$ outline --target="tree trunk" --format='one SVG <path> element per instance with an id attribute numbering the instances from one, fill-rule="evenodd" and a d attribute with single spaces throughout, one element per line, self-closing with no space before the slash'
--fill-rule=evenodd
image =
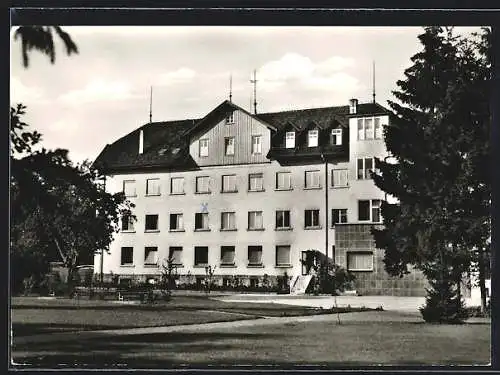
<path id="1" fill-rule="evenodd" d="M 67 283 L 67 293 L 70 298 L 72 298 L 74 293 L 74 279 L 75 267 L 73 266 L 67 266 L 68 271 L 66 283 Z"/>
<path id="2" fill-rule="evenodd" d="M 479 269 L 479 283 L 481 299 L 481 311 L 484 315 L 486 312 L 486 305 L 487 307 L 486 297 L 485 272 L 485 253 L 482 248 L 479 251 L 478 271 Z"/>

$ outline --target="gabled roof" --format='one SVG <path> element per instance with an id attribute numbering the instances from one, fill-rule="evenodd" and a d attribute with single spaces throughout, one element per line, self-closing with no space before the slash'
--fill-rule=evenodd
<path id="1" fill-rule="evenodd" d="M 261 119 L 257 116 L 252 114 L 244 109 L 229 101 L 227 99 L 218 106 L 195 124 L 194 126 L 184 132 L 185 136 L 191 135 L 196 132 L 205 129 L 209 128 L 215 125 L 222 120 L 228 116 L 232 111 L 239 110 L 243 112 L 249 116 L 255 118 L 261 122 L 266 126 L 272 130 L 276 130 L 276 128 L 265 121 Z"/>
<path id="2" fill-rule="evenodd" d="M 210 127 L 227 116 L 230 111 L 240 110 L 264 123 L 267 127 L 280 133 L 288 128 L 293 128 L 298 131 L 306 129 L 312 123 L 318 124 L 319 127 L 335 127 L 339 124 L 344 127 L 348 127 L 349 106 L 331 107 L 307 109 L 258 114 L 254 115 L 233 103 L 226 100 L 219 105 L 202 119 L 191 119 L 175 121 L 155 122 L 144 125 L 105 147 L 96 159 L 94 165 L 108 172 L 117 171 L 125 171 L 159 168 L 170 170 L 182 170 L 197 169 L 198 167 L 189 154 L 189 136 L 206 127 Z M 389 114 L 388 110 L 376 103 L 358 104 L 358 112 L 355 116 Z M 144 149 L 142 154 L 138 154 L 140 129 L 144 132 Z"/>

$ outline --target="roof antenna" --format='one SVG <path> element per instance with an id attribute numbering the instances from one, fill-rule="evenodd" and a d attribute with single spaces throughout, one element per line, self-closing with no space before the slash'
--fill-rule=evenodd
<path id="1" fill-rule="evenodd" d="M 229 87 L 229 102 L 232 102 L 232 74 L 230 74 Z"/>
<path id="2" fill-rule="evenodd" d="M 376 99 L 375 82 L 375 62 L 373 59 L 372 66 L 372 80 L 373 94 L 372 92 L 373 99 L 373 103 L 376 103 Z"/>
<path id="3" fill-rule="evenodd" d="M 254 68 L 253 75 L 253 81 L 252 79 L 249 81 L 253 84 L 254 88 L 253 93 L 254 99 L 253 104 L 254 108 L 254 112 L 255 116 L 257 113 L 257 109 L 256 92 L 256 86 L 257 82 L 256 75 L 256 71 Z"/>
<path id="4" fill-rule="evenodd" d="M 150 104 L 149 119 L 149 123 L 152 123 L 152 85 L 150 88 Z"/>

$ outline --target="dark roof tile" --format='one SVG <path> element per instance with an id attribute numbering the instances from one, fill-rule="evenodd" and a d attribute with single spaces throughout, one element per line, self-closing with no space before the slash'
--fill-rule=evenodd
<path id="1" fill-rule="evenodd" d="M 286 111 L 253 115 L 245 110 L 228 101 L 224 101 L 206 116 L 201 119 L 192 119 L 173 121 L 155 122 L 144 125 L 105 147 L 96 159 L 94 165 L 106 172 L 125 170 L 138 170 L 146 168 L 161 168 L 172 170 L 194 169 L 198 167 L 189 154 L 189 134 L 195 131 L 220 120 L 228 110 L 238 109 L 264 122 L 272 129 L 282 130 L 291 126 L 297 129 L 306 129 L 312 122 L 323 128 L 337 123 L 345 127 L 348 126 L 349 106 L 329 107 Z M 388 110 L 376 103 L 360 103 L 356 115 L 389 114 Z M 139 155 L 139 138 L 140 130 L 144 131 L 144 148 L 143 153 Z"/>

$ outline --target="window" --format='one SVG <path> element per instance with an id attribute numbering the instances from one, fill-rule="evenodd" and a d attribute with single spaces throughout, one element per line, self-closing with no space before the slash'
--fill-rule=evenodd
<path id="1" fill-rule="evenodd" d="M 318 209 L 314 209 L 312 210 L 305 210 L 305 228 L 318 228 L 319 226 L 319 211 Z"/>
<path id="2" fill-rule="evenodd" d="M 342 145 L 342 129 L 333 129 L 331 132 L 331 145 Z"/>
<path id="3" fill-rule="evenodd" d="M 234 265 L 235 263 L 234 259 L 235 257 L 235 246 L 221 246 L 221 265 Z"/>
<path id="4" fill-rule="evenodd" d="M 208 213 L 196 213 L 195 216 L 195 230 L 209 230 L 208 215 Z"/>
<path id="5" fill-rule="evenodd" d="M 199 156 L 202 157 L 208 157 L 209 150 L 208 147 L 209 140 L 207 139 L 200 139 L 199 142 Z"/>
<path id="6" fill-rule="evenodd" d="M 263 191 L 263 176 L 262 172 L 257 174 L 250 174 L 249 177 L 249 191 Z"/>
<path id="7" fill-rule="evenodd" d="M 182 177 L 175 177 L 171 178 L 171 194 L 184 194 L 184 178 Z"/>
<path id="8" fill-rule="evenodd" d="M 381 120 L 379 117 L 375 117 L 377 118 L 374 118 L 374 127 L 375 139 L 382 139 L 382 131 Z"/>
<path id="9" fill-rule="evenodd" d="M 290 211 L 286 210 L 279 210 L 277 211 L 276 212 L 276 229 L 289 229 L 290 227 Z"/>
<path id="10" fill-rule="evenodd" d="M 347 252 L 347 269 L 350 271 L 373 271 L 373 252 Z"/>
<path id="11" fill-rule="evenodd" d="M 235 213 L 233 212 L 222 212 L 221 215 L 221 230 L 234 230 L 236 229 L 235 218 Z"/>
<path id="12" fill-rule="evenodd" d="M 372 139 L 374 138 L 374 134 L 373 119 L 371 118 L 367 118 L 364 120 L 365 130 L 365 139 Z"/>
<path id="13" fill-rule="evenodd" d="M 135 180 L 127 180 L 123 181 L 123 191 L 126 197 L 135 197 L 136 195 L 136 191 Z"/>
<path id="14" fill-rule="evenodd" d="M 253 266 L 258 266 L 262 265 L 262 246 L 248 246 L 248 263 L 250 266 L 255 265 Z"/>
<path id="15" fill-rule="evenodd" d="M 346 169 L 340 169 L 338 170 L 332 170 L 332 178 L 331 185 L 334 187 L 347 187 L 348 185 L 348 170 Z"/>
<path id="16" fill-rule="evenodd" d="M 360 179 L 370 179 L 371 177 L 370 171 L 374 171 L 374 158 L 364 158 L 362 159 L 357 159 L 357 178 Z"/>
<path id="17" fill-rule="evenodd" d="M 252 154 L 261 154 L 262 152 L 262 136 L 258 135 L 256 136 L 252 136 Z"/>
<path id="18" fill-rule="evenodd" d="M 263 220 L 262 211 L 252 211 L 248 212 L 248 229 L 251 230 L 256 230 L 263 229 Z"/>
<path id="19" fill-rule="evenodd" d="M 332 224 L 345 223 L 347 223 L 347 209 L 332 209 Z"/>
<path id="20" fill-rule="evenodd" d="M 315 188 L 320 188 L 320 171 L 315 170 L 317 171 L 306 171 L 305 174 L 305 187 L 306 189 Z"/>
<path id="21" fill-rule="evenodd" d="M 277 172 L 276 175 L 276 189 L 279 190 L 290 190 L 292 189 L 291 182 L 291 172 Z"/>
<path id="22" fill-rule="evenodd" d="M 229 124 L 234 124 L 234 112 L 230 112 L 226 118 L 226 124 L 231 125 Z"/>
<path id="23" fill-rule="evenodd" d="M 195 249 L 195 254 L 194 265 L 197 266 L 204 265 L 208 265 L 208 247 L 204 246 L 195 246 L 194 251 Z"/>
<path id="24" fill-rule="evenodd" d="M 156 214 L 150 214 L 145 216 L 145 230 L 148 231 L 157 231 L 158 229 L 158 215 Z"/>
<path id="25" fill-rule="evenodd" d="M 276 266 L 288 266 L 291 264 L 290 257 L 290 251 L 291 247 L 288 245 L 278 245 L 280 246 L 276 246 Z"/>
<path id="26" fill-rule="evenodd" d="M 123 215 L 122 217 L 121 224 L 121 228 L 122 232 L 127 231 L 134 231 L 134 225 L 133 218 L 129 215 Z"/>
<path id="27" fill-rule="evenodd" d="M 147 179 L 146 188 L 146 195 L 150 195 L 148 196 L 155 195 L 160 195 L 160 180 L 158 179 Z"/>
<path id="28" fill-rule="evenodd" d="M 196 193 L 208 193 L 210 192 L 209 185 L 209 177 L 207 176 L 200 176 L 196 177 Z"/>
<path id="29" fill-rule="evenodd" d="M 317 147 L 318 145 L 318 130 L 309 130 L 308 133 L 308 147 Z"/>
<path id="30" fill-rule="evenodd" d="M 364 118 L 358 119 L 358 140 L 363 140 L 382 139 L 382 126 L 380 117 L 372 117 L 368 118 Z"/>
<path id="31" fill-rule="evenodd" d="M 156 247 L 145 247 L 144 264 L 145 265 L 156 265 L 157 263 L 157 258 L 158 248 Z"/>
<path id="32" fill-rule="evenodd" d="M 381 222 L 381 214 L 380 210 L 381 202 L 380 200 L 358 200 L 358 221 L 364 221 Z"/>
<path id="33" fill-rule="evenodd" d="M 285 137 L 285 147 L 288 148 L 294 148 L 295 146 L 295 132 L 286 132 Z"/>
<path id="34" fill-rule="evenodd" d="M 372 221 L 375 222 L 381 222 L 381 210 L 380 205 L 381 207 L 381 201 L 379 200 L 372 200 L 371 202 L 372 210 L 371 208 L 372 214 Z"/>
<path id="35" fill-rule="evenodd" d="M 222 178 L 222 192 L 237 192 L 236 181 L 236 175 L 223 175 Z"/>
<path id="36" fill-rule="evenodd" d="M 133 263 L 133 247 L 122 247 L 121 250 L 121 265 L 132 265 Z"/>
<path id="37" fill-rule="evenodd" d="M 233 156 L 234 154 L 234 144 L 235 142 L 234 137 L 226 137 L 225 140 L 225 155 L 228 156 Z"/>
<path id="38" fill-rule="evenodd" d="M 170 247 L 169 248 L 169 259 L 171 259 L 173 265 L 178 265 L 176 266 L 182 265 L 182 247 L 172 246 Z"/>
<path id="39" fill-rule="evenodd" d="M 365 138 L 364 127 L 364 123 L 363 119 L 358 119 L 357 121 L 358 139 L 359 140 L 364 140 Z"/>
<path id="40" fill-rule="evenodd" d="M 182 231 L 184 230 L 183 221 L 183 214 L 179 213 L 173 213 L 175 214 L 170 214 L 170 230 L 173 231 Z"/>

